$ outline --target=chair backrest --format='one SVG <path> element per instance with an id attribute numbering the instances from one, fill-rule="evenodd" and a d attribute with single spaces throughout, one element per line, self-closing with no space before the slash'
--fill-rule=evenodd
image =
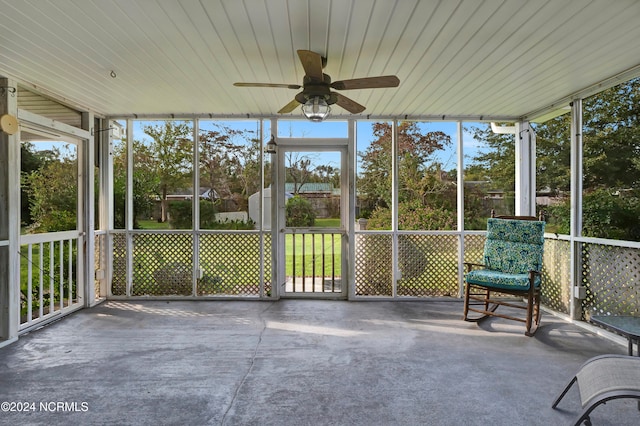
<path id="1" fill-rule="evenodd" d="M 484 262 L 488 269 L 511 273 L 526 273 L 531 270 L 541 271 L 543 259 L 544 237 L 545 222 L 536 220 L 525 220 L 511 219 L 489 218 L 487 225 L 487 232 L 484 250 Z"/>

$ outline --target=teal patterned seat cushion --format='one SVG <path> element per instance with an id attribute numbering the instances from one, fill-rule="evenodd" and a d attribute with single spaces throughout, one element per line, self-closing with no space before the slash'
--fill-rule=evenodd
<path id="1" fill-rule="evenodd" d="M 528 273 L 516 274 L 508 273 L 486 269 L 480 269 L 469 272 L 466 276 L 467 283 L 472 284 L 481 285 L 481 286 L 508 290 L 506 289 L 529 290 L 529 277 Z M 534 286 L 539 288 L 541 281 L 540 276 L 536 274 L 534 281 Z"/>
<path id="2" fill-rule="evenodd" d="M 484 250 L 483 259 L 486 269 L 469 272 L 466 277 L 467 282 L 480 285 L 505 289 L 514 288 L 529 289 L 528 271 L 541 271 L 543 259 L 544 235 L 545 222 L 490 218 L 488 220 L 487 235 Z M 540 277 L 536 276 L 535 283 L 536 287 L 540 285 Z"/>

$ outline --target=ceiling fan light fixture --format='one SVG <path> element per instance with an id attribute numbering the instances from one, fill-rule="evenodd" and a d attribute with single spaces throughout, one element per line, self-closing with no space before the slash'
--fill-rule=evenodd
<path id="1" fill-rule="evenodd" d="M 305 117 L 314 122 L 320 122 L 324 120 L 329 114 L 331 110 L 330 106 L 324 98 L 320 96 L 313 96 L 308 99 L 306 103 L 303 104 L 301 108 L 303 113 Z"/>

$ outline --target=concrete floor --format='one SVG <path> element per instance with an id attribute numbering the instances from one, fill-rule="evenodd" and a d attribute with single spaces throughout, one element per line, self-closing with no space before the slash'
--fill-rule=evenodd
<path id="1" fill-rule="evenodd" d="M 535 338 L 524 337 L 522 324 L 495 318 L 480 324 L 461 322 L 462 304 L 448 301 L 402 302 L 359 302 L 304 300 L 283 300 L 274 302 L 212 301 L 186 302 L 111 302 L 78 312 L 65 319 L 23 336 L 13 344 L 0 349 L 0 402 L 29 403 L 24 412 L 0 412 L 0 424 L 23 425 L 28 424 L 217 425 L 568 425 L 581 412 L 577 388 L 572 389 L 560 405 L 561 410 L 551 410 L 551 403 L 584 360 L 603 353 L 626 353 L 626 347 L 598 336 L 545 313 Z M 640 415 L 635 401 L 616 400 L 598 408 L 591 417 L 594 425 L 639 425 Z"/>

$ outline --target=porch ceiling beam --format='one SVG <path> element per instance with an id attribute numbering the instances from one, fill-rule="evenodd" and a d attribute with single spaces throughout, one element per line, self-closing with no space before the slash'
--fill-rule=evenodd
<path id="1" fill-rule="evenodd" d="M 350 120 L 369 121 L 391 121 L 395 120 L 402 121 L 424 121 L 435 122 L 439 121 L 452 122 L 458 121 L 477 122 L 512 122 L 519 121 L 522 117 L 509 115 L 493 116 L 495 115 L 346 115 L 332 115 L 324 121 L 345 121 Z M 236 115 L 238 114 L 210 114 L 205 113 L 201 114 L 178 115 L 174 114 L 114 114 L 107 117 L 111 120 L 127 119 L 142 120 L 191 120 L 195 119 L 226 120 L 269 119 L 274 119 L 280 121 L 300 121 L 304 122 L 308 120 L 293 116 L 248 114 Z"/>

